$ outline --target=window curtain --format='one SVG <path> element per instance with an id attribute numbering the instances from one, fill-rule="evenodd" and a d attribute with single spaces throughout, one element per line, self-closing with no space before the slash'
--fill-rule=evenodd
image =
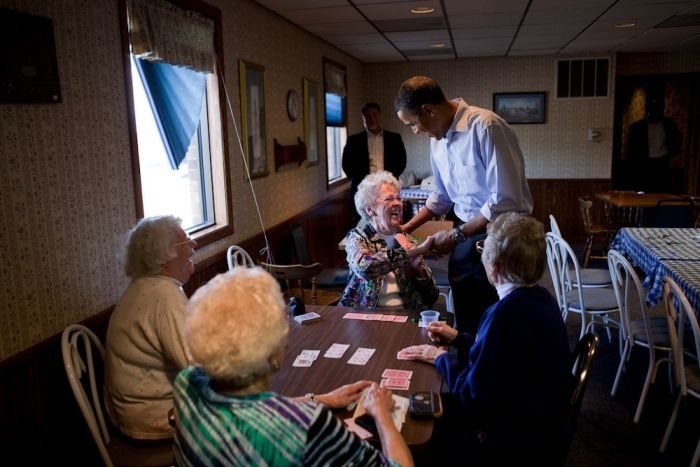
<path id="1" fill-rule="evenodd" d="M 184 10 L 164 0 L 128 0 L 129 30 L 132 54 L 146 91 L 171 167 L 176 170 L 184 159 L 199 124 L 206 85 L 206 74 L 215 71 L 216 55 L 214 45 L 214 22 L 196 12 Z"/>
<path id="2" fill-rule="evenodd" d="M 182 67 L 173 66 L 166 63 L 144 60 L 136 58 L 134 62 L 141 77 L 163 142 L 166 150 L 171 168 L 176 171 L 185 158 L 194 135 L 199 125 L 205 88 L 205 75 Z"/>

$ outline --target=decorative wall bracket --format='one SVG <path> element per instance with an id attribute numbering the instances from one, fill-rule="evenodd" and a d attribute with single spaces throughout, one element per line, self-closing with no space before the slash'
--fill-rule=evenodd
<path id="1" fill-rule="evenodd" d="M 273 139 L 274 145 L 274 159 L 275 171 L 278 171 L 280 167 L 286 164 L 296 162 L 297 162 L 300 167 L 306 159 L 307 152 L 305 143 L 298 136 L 297 138 L 298 144 L 292 145 L 282 145 L 277 142 L 276 138 Z"/>

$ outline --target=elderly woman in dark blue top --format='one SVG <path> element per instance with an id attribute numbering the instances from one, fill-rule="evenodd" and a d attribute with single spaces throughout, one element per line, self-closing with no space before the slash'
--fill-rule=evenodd
<path id="1" fill-rule="evenodd" d="M 556 302 L 549 292 L 536 284 L 543 274 L 546 262 L 544 226 L 532 217 L 522 214 L 506 213 L 498 216 L 488 227 L 482 258 L 489 280 L 496 288 L 500 299 L 483 314 L 476 336 L 461 333 L 442 322 L 431 323 L 428 328 L 430 338 L 436 343 L 454 345 L 460 352 L 449 352 L 444 347 L 429 345 L 412 346 L 402 350 L 399 355 L 435 364 L 452 393 L 445 395 L 448 432 L 460 429 L 465 442 L 451 448 L 453 457 L 464 455 L 468 445 L 488 464 L 516 459 L 520 462 L 533 461 L 542 465 L 550 462 L 542 456 L 552 452 L 559 424 L 565 408 L 565 386 L 570 374 L 568 336 Z M 441 450 L 442 455 L 450 454 Z"/>
<path id="2" fill-rule="evenodd" d="M 420 309 L 430 307 L 436 300 L 439 293 L 429 268 L 423 261 L 422 255 L 427 252 L 432 244 L 431 237 L 418 244 L 411 237 L 399 232 L 403 211 L 399 181 L 388 171 L 379 171 L 366 176 L 360 184 L 354 198 L 357 211 L 361 218 L 360 223 L 346 235 L 346 253 L 350 272 L 347 284 L 339 305 L 360 308 L 390 307 Z"/>

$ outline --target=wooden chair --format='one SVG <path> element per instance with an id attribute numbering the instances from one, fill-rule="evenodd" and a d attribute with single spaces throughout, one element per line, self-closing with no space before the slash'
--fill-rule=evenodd
<path id="1" fill-rule="evenodd" d="M 591 209 L 594 203 L 588 196 L 578 197 L 578 204 L 586 235 L 586 240 L 584 250 L 584 256 L 582 265 L 584 269 L 588 267 L 588 263 L 591 258 L 598 259 L 607 259 L 607 249 L 616 230 L 612 228 L 594 223 L 591 214 Z M 594 242 L 597 240 L 604 241 L 603 253 L 596 255 L 592 254 Z"/>
<path id="2" fill-rule="evenodd" d="M 348 267 L 330 268 L 326 268 L 322 266 L 321 272 L 317 274 L 316 281 L 317 288 L 344 288 L 347 283 L 349 272 Z M 290 231 L 296 256 L 296 261 L 300 264 L 311 264 L 315 263 L 309 252 L 308 246 L 304 232 L 303 227 L 300 222 L 295 222 L 290 226 Z"/>
<path id="3" fill-rule="evenodd" d="M 654 218 L 653 227 L 685 228 L 693 227 L 695 223 L 694 219 L 695 205 L 691 198 L 682 198 L 680 199 L 663 199 L 658 201 L 654 213 Z"/>
<path id="4" fill-rule="evenodd" d="M 341 293 L 337 292 L 322 290 L 317 290 L 316 278 L 323 268 L 320 263 L 315 263 L 307 265 L 300 264 L 286 265 L 278 265 L 261 262 L 260 266 L 286 285 L 285 296 L 288 299 L 293 296 L 302 297 L 305 304 L 320 305 L 332 305 L 337 304 L 341 297 Z M 310 283 L 310 289 L 304 286 Z"/>

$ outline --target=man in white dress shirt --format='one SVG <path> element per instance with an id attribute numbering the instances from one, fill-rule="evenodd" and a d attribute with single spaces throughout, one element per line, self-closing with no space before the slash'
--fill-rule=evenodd
<path id="1" fill-rule="evenodd" d="M 435 234 L 433 250 L 442 253 L 451 252 L 448 273 L 453 293 L 457 325 L 461 331 L 475 333 L 483 311 L 498 300 L 495 289 L 490 285 L 476 248 L 476 242 L 486 237 L 486 225 L 500 213 L 511 211 L 530 214 L 534 205 L 525 175 L 524 160 L 516 135 L 504 120 L 492 111 L 471 106 L 460 98 L 448 101 L 437 83 L 429 77 L 415 76 L 402 84 L 395 102 L 395 109 L 400 120 L 416 133 L 425 133 L 431 137 L 431 164 L 437 190 L 427 199 L 426 204 L 416 215 L 402 226 L 403 231 L 409 233 L 436 215 L 447 214 L 452 207 L 461 224 L 453 229 Z"/>

